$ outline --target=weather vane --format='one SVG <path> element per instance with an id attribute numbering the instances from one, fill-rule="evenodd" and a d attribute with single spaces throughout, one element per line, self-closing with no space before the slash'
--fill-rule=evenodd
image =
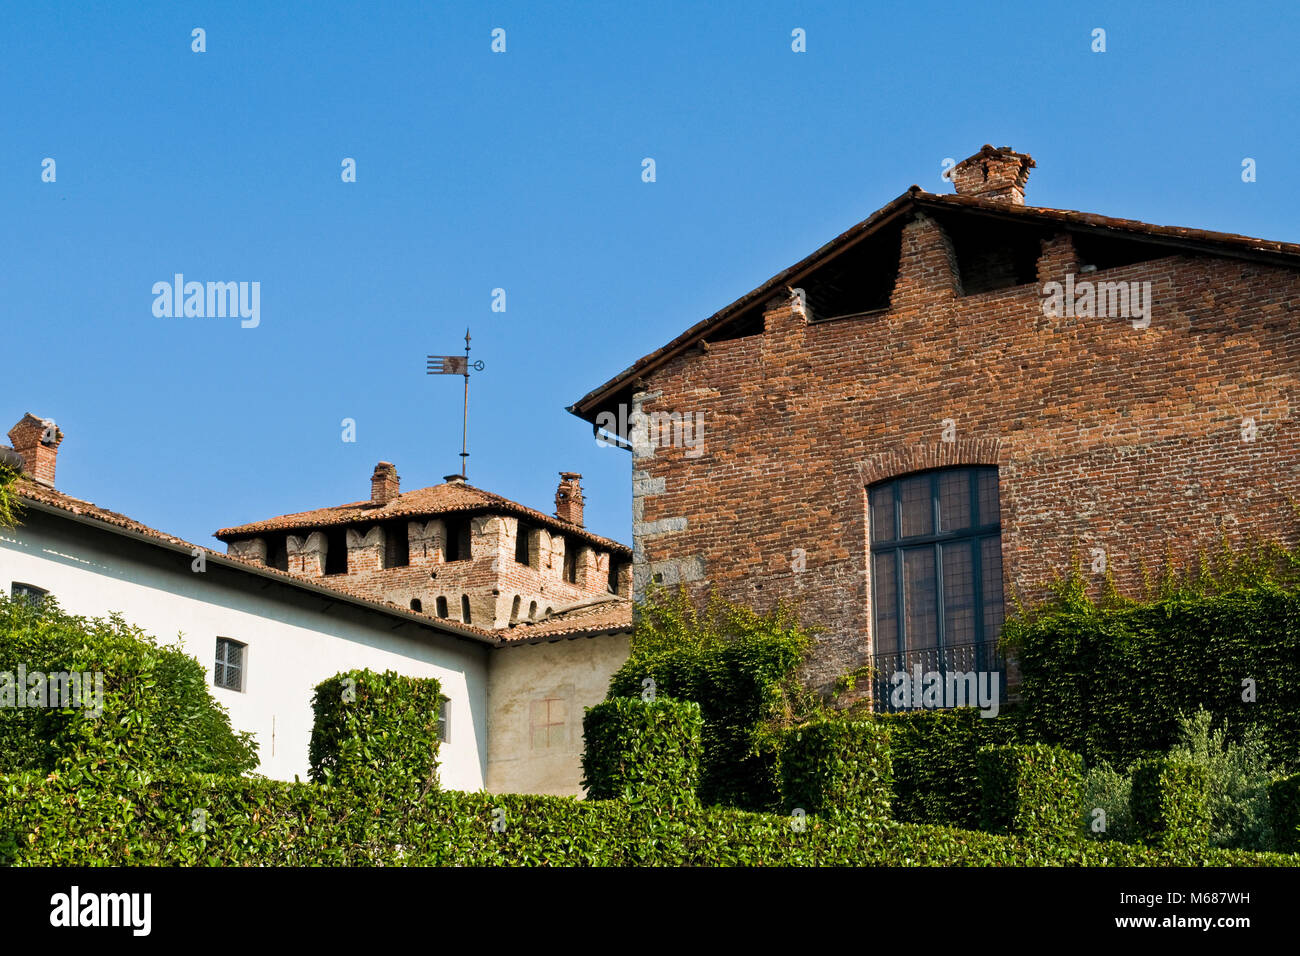
<path id="1" fill-rule="evenodd" d="M 459 374 L 464 376 L 464 404 L 462 442 L 462 451 L 459 455 L 462 459 L 461 479 L 466 479 L 466 460 L 469 455 L 467 448 L 467 429 L 470 370 L 481 371 L 486 367 L 482 360 L 477 360 L 471 364 L 469 358 L 471 336 L 467 327 L 465 338 L 465 356 L 447 356 L 427 355 L 426 373 L 430 375 L 447 374 Z"/>

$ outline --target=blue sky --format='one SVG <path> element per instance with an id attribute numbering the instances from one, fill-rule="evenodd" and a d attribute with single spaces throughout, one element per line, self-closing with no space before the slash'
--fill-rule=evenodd
<path id="1" fill-rule="evenodd" d="M 470 482 L 549 512 L 560 470 L 583 473 L 589 528 L 630 543 L 630 455 L 594 442 L 589 426 L 563 410 L 583 394 L 916 184 L 945 193 L 940 164 L 993 142 L 1034 155 L 1029 203 L 1300 242 L 1296 185 L 1300 7 L 1248 4 L 663 3 L 265 4 L 261 3 L 7 4 L 0 10 L 0 307 L 5 341 L 0 431 L 29 411 L 55 419 L 64 431 L 58 487 L 199 543 L 218 527 L 366 497 L 375 461 L 394 460 L 406 489 L 435 483 L 459 468 L 461 379 L 424 375 L 424 355 L 459 350 L 467 324 L 486 368 L 471 391 Z M 260 282 L 260 325 L 242 329 L 238 319 L 156 318 L 151 287 L 180 271 L 188 280 Z M 1242 158 L 1257 160 L 1257 182 L 1241 182 Z M 343 158 L 357 160 L 357 182 L 340 181 Z M 506 53 L 491 52 L 491 30 L 506 30 Z M 206 30 L 206 53 L 191 52 L 193 28 Z M 793 29 L 806 30 L 807 53 L 791 51 Z M 343 418 L 356 420 L 356 442 L 341 441 Z M 496 287 L 506 289 L 507 312 L 490 310 Z M 641 181 L 644 157 L 656 160 L 656 182 Z M 44 158 L 56 160 L 56 182 L 41 182 Z M 1091 52 L 1096 27 L 1106 30 L 1106 53 Z"/>

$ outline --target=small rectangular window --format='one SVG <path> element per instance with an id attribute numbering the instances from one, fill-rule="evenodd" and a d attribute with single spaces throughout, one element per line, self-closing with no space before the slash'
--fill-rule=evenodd
<path id="1" fill-rule="evenodd" d="M 214 686 L 237 691 L 244 691 L 245 653 L 246 645 L 228 638 L 218 637 L 216 647 L 216 660 L 214 668 Z"/>
<path id="2" fill-rule="evenodd" d="M 440 696 L 439 703 L 438 729 L 440 742 L 446 744 L 450 742 L 450 699 L 445 696 Z"/>
<path id="3" fill-rule="evenodd" d="M 39 605 L 47 595 L 48 591 L 30 584 L 18 582 L 12 582 L 11 596 L 14 601 L 24 601 L 30 604 Z"/>

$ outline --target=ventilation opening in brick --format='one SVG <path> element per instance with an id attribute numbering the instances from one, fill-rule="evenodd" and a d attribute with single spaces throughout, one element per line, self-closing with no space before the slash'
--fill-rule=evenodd
<path id="1" fill-rule="evenodd" d="M 265 536 L 267 550 L 266 563 L 267 567 L 284 571 L 288 571 L 287 533 L 273 533 Z"/>
<path id="2" fill-rule="evenodd" d="M 1085 234 L 1071 234 L 1079 267 L 1092 265 L 1099 271 L 1166 257 L 1171 255 L 1187 253 L 1167 247 L 1115 238 Z"/>
<path id="3" fill-rule="evenodd" d="M 410 602 L 410 608 L 412 611 L 421 612 L 423 611 L 421 598 L 412 598 Z"/>
<path id="4" fill-rule="evenodd" d="M 447 518 L 446 523 L 446 538 L 444 560 L 448 562 L 467 560 L 471 557 L 470 540 L 470 518 Z"/>
<path id="5" fill-rule="evenodd" d="M 521 596 L 516 595 L 513 599 L 510 617 L 510 622 L 513 623 L 518 621 L 521 607 Z"/>
<path id="6" fill-rule="evenodd" d="M 472 623 L 470 604 L 468 596 L 462 593 L 461 600 L 461 614 L 462 622 L 468 624 Z"/>
<path id="7" fill-rule="evenodd" d="M 515 561 L 519 564 L 532 566 L 530 543 L 533 528 L 521 522 L 517 526 L 515 550 Z"/>
<path id="8" fill-rule="evenodd" d="M 388 522 L 383 525 L 385 540 L 384 569 L 410 566 L 410 560 L 408 526 L 406 521 Z"/>
<path id="9" fill-rule="evenodd" d="M 980 217 L 969 221 L 963 218 L 951 218 L 940 222 L 951 240 L 956 257 L 963 295 L 973 295 L 1037 282 L 1037 264 L 1041 254 L 1043 234 L 1039 231 Z"/>
<path id="10" fill-rule="evenodd" d="M 326 549 L 324 575 L 346 574 L 348 569 L 348 558 L 346 528 L 337 528 L 326 531 Z"/>
<path id="11" fill-rule="evenodd" d="M 765 332 L 765 322 L 762 309 L 758 308 L 743 313 L 711 332 L 705 338 L 705 342 L 714 343 L 761 335 Z"/>
<path id="12" fill-rule="evenodd" d="M 537 601 L 532 601 L 529 606 L 528 617 L 529 620 L 536 620 L 537 614 Z"/>
<path id="13" fill-rule="evenodd" d="M 563 573 L 565 582 L 577 584 L 577 550 L 573 541 L 566 541 L 566 548 L 564 558 Z"/>
<path id="14" fill-rule="evenodd" d="M 897 277 L 901 246 L 901 224 L 883 229 L 876 235 L 861 241 L 803 279 L 791 282 L 791 286 L 803 289 L 811 321 L 822 321 L 874 312 L 888 308 Z"/>

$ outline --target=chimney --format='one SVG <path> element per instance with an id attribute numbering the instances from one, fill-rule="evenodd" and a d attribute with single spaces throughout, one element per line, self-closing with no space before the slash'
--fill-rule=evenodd
<path id="1" fill-rule="evenodd" d="M 1036 165 L 1031 156 L 1017 152 L 1008 147 L 995 148 L 986 144 L 979 152 L 957 164 L 952 170 L 951 179 L 958 195 L 1017 205 L 1025 205 L 1024 190 L 1030 169 Z"/>
<path id="2" fill-rule="evenodd" d="M 560 472 L 561 480 L 556 493 L 556 516 L 562 520 L 570 522 L 579 526 L 583 526 L 583 515 L 584 501 L 580 484 L 581 474 L 569 472 Z"/>
<path id="3" fill-rule="evenodd" d="M 457 472 L 456 474 L 444 476 L 444 483 L 463 486 L 467 484 L 466 478 Z"/>
<path id="4" fill-rule="evenodd" d="M 400 480 L 393 463 L 381 461 L 375 467 L 371 480 L 371 503 L 376 506 L 384 506 L 399 496 Z"/>
<path id="5" fill-rule="evenodd" d="M 52 420 L 38 418 L 28 412 L 7 434 L 14 449 L 23 458 L 24 469 L 35 481 L 50 487 L 54 487 L 56 461 L 59 446 L 64 436 Z"/>

